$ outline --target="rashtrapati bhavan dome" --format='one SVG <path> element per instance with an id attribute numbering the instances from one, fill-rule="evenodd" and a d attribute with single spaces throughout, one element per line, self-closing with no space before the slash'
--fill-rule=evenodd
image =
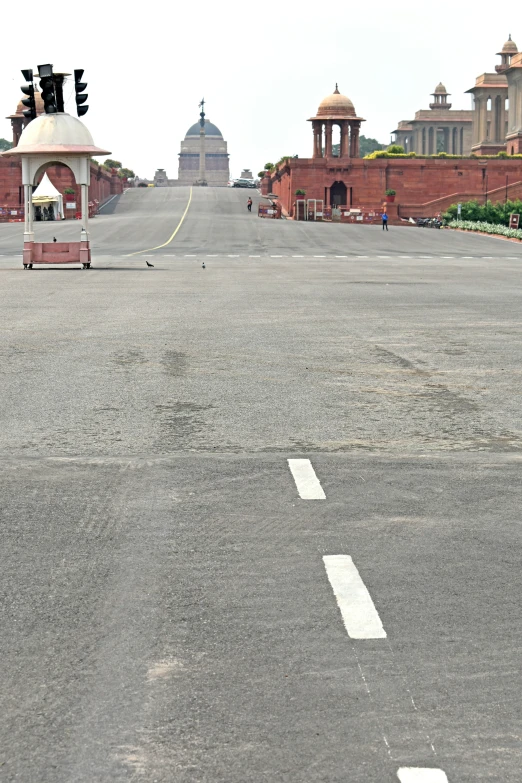
<path id="1" fill-rule="evenodd" d="M 230 178 L 229 169 L 229 156 L 227 148 L 227 143 L 218 127 L 206 119 L 203 114 L 203 125 L 199 122 L 192 125 L 188 130 L 181 144 L 179 156 L 178 185 L 192 185 L 198 182 L 200 172 L 201 138 L 201 132 L 203 129 L 204 141 L 204 179 L 209 186 L 226 186 Z"/>

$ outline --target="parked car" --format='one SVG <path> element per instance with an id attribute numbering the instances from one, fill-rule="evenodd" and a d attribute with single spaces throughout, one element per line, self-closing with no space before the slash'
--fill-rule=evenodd
<path id="1" fill-rule="evenodd" d="M 256 186 L 253 180 L 243 179 L 245 178 L 239 178 L 234 181 L 233 187 L 255 188 Z"/>
<path id="2" fill-rule="evenodd" d="M 232 179 L 228 181 L 227 186 L 230 187 L 234 187 L 235 185 L 236 180 L 234 179 Z"/>

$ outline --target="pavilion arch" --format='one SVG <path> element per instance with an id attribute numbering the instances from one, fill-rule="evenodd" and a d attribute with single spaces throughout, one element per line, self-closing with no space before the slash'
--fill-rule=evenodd
<path id="1" fill-rule="evenodd" d="M 56 165 L 61 165 L 69 169 L 72 173 L 77 186 L 83 184 L 88 185 L 90 178 L 90 161 L 82 157 L 62 157 L 58 155 L 51 155 L 47 156 L 34 156 L 30 159 L 22 162 L 27 164 L 27 180 L 24 176 L 24 181 L 30 181 L 34 187 L 38 179 L 49 168 Z"/>

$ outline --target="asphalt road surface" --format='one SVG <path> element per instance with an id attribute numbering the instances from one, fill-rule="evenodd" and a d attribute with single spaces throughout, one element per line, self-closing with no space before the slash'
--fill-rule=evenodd
<path id="1" fill-rule="evenodd" d="M 521 487 L 522 247 L 516 243 L 447 231 L 299 223 L 260 219 L 245 208 L 250 191 L 206 188 L 188 189 L 131 190 L 112 201 L 92 223 L 93 268 L 22 268 L 20 224 L 0 225 L 0 447 L 1 523 L 0 616 L 0 781 L 4 782 L 283 783 L 521 783 Z M 79 223 L 37 224 L 37 238 L 77 238 Z"/>

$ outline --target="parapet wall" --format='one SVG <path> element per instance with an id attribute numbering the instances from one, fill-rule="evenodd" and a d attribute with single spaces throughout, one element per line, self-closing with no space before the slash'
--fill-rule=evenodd
<path id="1" fill-rule="evenodd" d="M 341 182 L 347 187 L 346 204 L 353 207 L 377 206 L 385 201 L 385 190 L 390 189 L 396 190 L 395 203 L 399 214 L 404 217 L 436 214 L 451 204 L 473 198 L 484 201 L 486 197 L 498 200 L 505 198 L 507 186 L 507 196 L 512 198 L 522 193 L 522 158 L 483 158 L 436 158 L 432 159 L 416 158 L 391 159 L 387 158 L 373 160 L 355 159 L 340 162 L 337 158 L 301 159 L 293 158 L 274 175 L 263 180 L 263 191 L 272 192 L 278 195 L 284 208 L 292 215 L 296 189 L 304 190 L 307 198 L 324 200 L 325 207 L 331 204 L 330 190 L 337 182 Z"/>
<path id="2" fill-rule="evenodd" d="M 21 169 L 21 163 L 20 159 L 0 158 L 0 205 L 14 209 L 23 208 L 23 191 Z M 89 189 L 89 201 L 97 200 L 101 204 L 112 195 L 123 192 L 124 181 L 114 173 L 108 172 L 93 161 L 91 165 L 91 179 Z M 48 168 L 46 172 L 54 186 L 63 194 L 66 188 L 74 188 L 76 197 L 76 203 L 80 205 L 80 188 L 75 184 L 73 175 L 70 169 L 62 165 L 56 165 Z M 73 218 L 75 210 L 66 210 L 66 217 Z"/>

